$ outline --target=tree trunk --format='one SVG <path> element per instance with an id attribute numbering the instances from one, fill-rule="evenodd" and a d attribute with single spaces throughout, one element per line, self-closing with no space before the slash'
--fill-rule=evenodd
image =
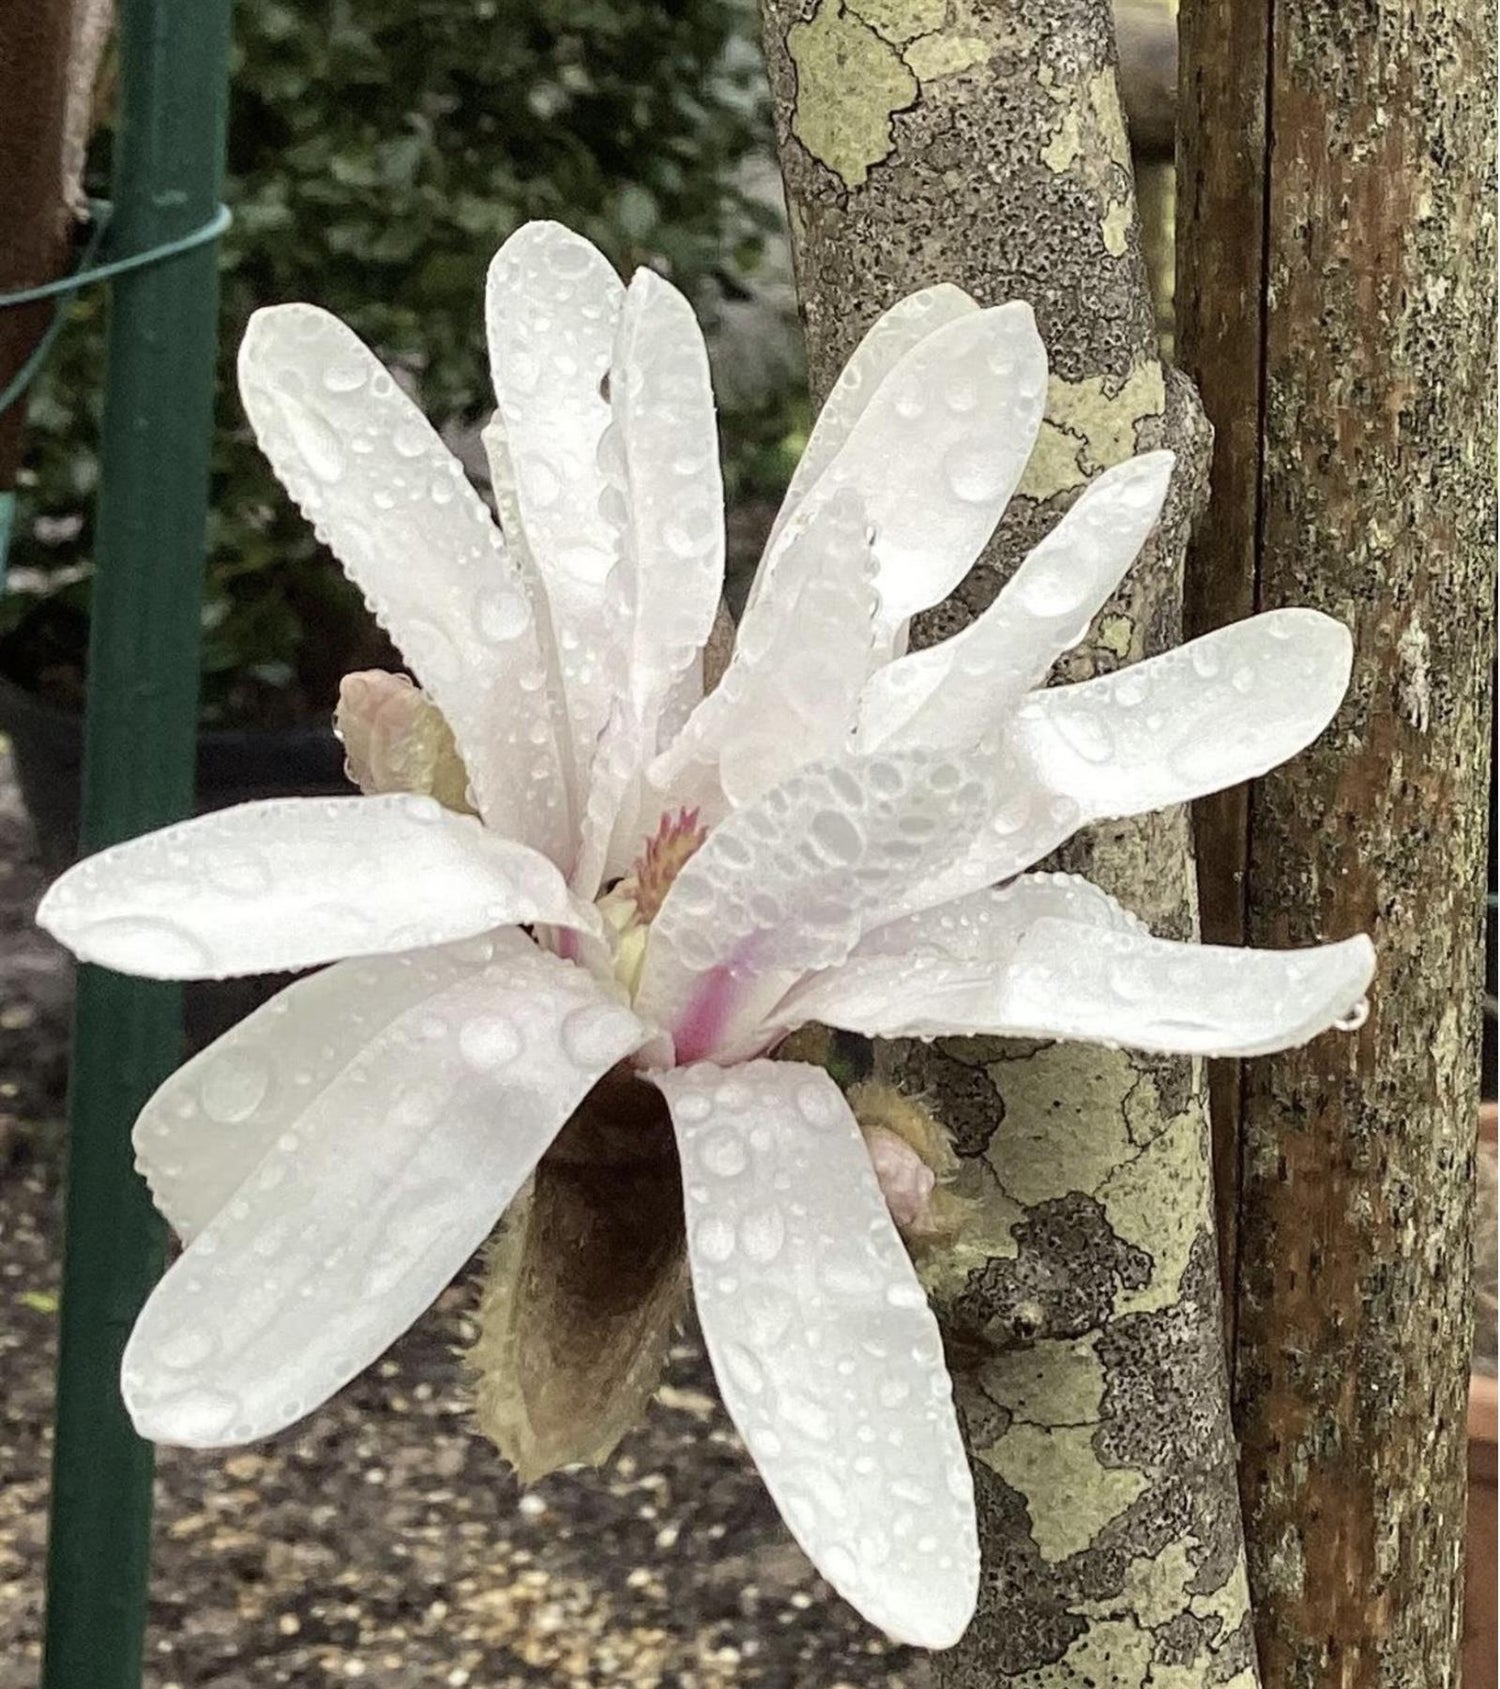
<path id="1" fill-rule="evenodd" d="M 0 232 L 0 293 L 48 281 L 60 271 L 66 254 L 69 217 L 66 201 L 64 143 L 73 37 L 73 0 L 15 0 L 0 8 Z M 54 305 L 44 301 L 0 310 L 0 389 L 19 371 L 49 323 Z M 0 494 L 15 486 L 25 405 L 18 402 L 0 416 Z"/>
<path id="2" fill-rule="evenodd" d="M 1219 1094 L 1239 1106 L 1237 1222 L 1235 1387 L 1261 1662 L 1274 1689 L 1429 1689 L 1458 1682 L 1471 1211 L 1480 1007 L 1479 937 L 1490 715 L 1494 534 L 1494 7 L 1491 0 L 1374 0 L 1350 11 L 1294 0 L 1183 0 L 1183 171 L 1179 214 L 1179 342 L 1219 432 L 1212 517 L 1200 536 L 1188 614 L 1196 632 L 1255 607 L 1315 603 L 1353 628 L 1357 656 L 1348 704 L 1313 751 L 1200 816 L 1209 935 L 1283 945 L 1370 929 L 1381 957 L 1371 1015 L 1357 1039 L 1330 1039 L 1250 1065 Z"/>
<path id="3" fill-rule="evenodd" d="M 881 1067 L 908 1090 L 928 1092 L 952 1130 L 980 1216 L 972 1242 L 928 1276 L 945 1327 L 976 1478 L 986 1570 L 979 1614 L 967 1638 L 937 1665 L 943 1685 L 1192 1689 L 1256 1684 L 1227 1404 L 1201 1075 L 1190 1064 L 1086 1047 L 945 1039 L 882 1049 Z M 1158 536 L 1065 669 L 1069 678 L 1110 670 L 1177 641 L 1186 530 L 1204 495 L 1209 440 L 1192 387 L 1162 364 L 1144 275 L 1107 0 L 1015 0 L 970 8 L 957 25 L 927 0 L 764 0 L 768 55 L 814 385 L 822 392 L 876 312 L 919 285 L 951 279 L 987 302 L 1029 298 L 1053 362 L 1047 422 L 1020 494 L 988 555 L 948 603 L 919 619 L 913 643 L 929 643 L 967 623 L 1091 475 L 1139 450 L 1170 444 L 1180 455 L 1173 493 Z M 1098 829 L 1064 853 L 1167 934 L 1191 934 L 1196 907 L 1187 816 L 1177 811 Z"/>

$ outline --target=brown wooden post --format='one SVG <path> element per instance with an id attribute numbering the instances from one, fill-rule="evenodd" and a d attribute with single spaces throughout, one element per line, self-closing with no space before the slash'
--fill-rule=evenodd
<path id="1" fill-rule="evenodd" d="M 1458 1681 L 1479 951 L 1494 606 L 1494 7 L 1491 0 L 1376 0 L 1351 8 L 1295 0 L 1182 0 L 1178 346 L 1218 433 L 1209 514 L 1191 558 L 1187 607 L 1192 632 L 1281 603 L 1312 603 L 1349 622 L 1357 642 L 1350 700 L 1313 751 L 1198 813 L 1207 935 L 1282 945 L 1370 929 L 1381 957 L 1370 1017 L 1360 1034 L 1252 1063 L 1219 1087 L 1220 1123 L 1225 1210 L 1237 1231 L 1234 1378 L 1257 1638 L 1271 1689 L 1435 1689 Z"/>
<path id="2" fill-rule="evenodd" d="M 69 66 L 74 40 L 74 0 L 27 0 L 0 6 L 0 292 L 32 286 L 55 277 L 65 262 L 70 216 L 65 194 L 65 133 L 69 99 Z M 0 388 L 4 387 L 22 366 L 50 322 L 53 303 L 42 302 L 0 310 Z M 19 462 L 25 404 L 18 402 L 0 416 L 0 494 L 14 487 Z"/>

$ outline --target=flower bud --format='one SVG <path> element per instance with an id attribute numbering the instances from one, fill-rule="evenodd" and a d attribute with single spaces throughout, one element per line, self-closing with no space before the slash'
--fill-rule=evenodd
<path id="1" fill-rule="evenodd" d="M 446 807 L 462 813 L 473 813 L 467 798 L 467 775 L 447 722 L 436 706 L 406 675 L 371 669 L 344 676 L 333 726 L 346 752 L 345 772 L 364 794 L 406 792 L 433 796 Z"/>
<path id="2" fill-rule="evenodd" d="M 848 1100 L 863 1134 L 875 1173 L 893 1219 L 908 1245 L 916 1248 L 949 1245 L 960 1235 L 970 1204 L 945 1186 L 959 1167 L 943 1125 L 920 1103 L 883 1081 L 869 1080 L 852 1087 Z"/>

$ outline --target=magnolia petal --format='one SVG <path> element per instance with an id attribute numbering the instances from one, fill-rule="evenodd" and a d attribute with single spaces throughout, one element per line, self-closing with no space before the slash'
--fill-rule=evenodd
<path id="1" fill-rule="evenodd" d="M 1352 659 L 1352 637 L 1341 623 L 1312 609 L 1290 608 L 1251 617 L 1106 677 L 1034 693 L 1018 708 L 1013 729 L 1014 741 L 1050 788 L 1078 802 L 1087 821 L 1135 814 L 1189 800 L 1263 774 L 1303 749 L 1329 725 L 1346 691 Z"/>
<path id="2" fill-rule="evenodd" d="M 491 493 L 510 555 L 527 592 L 537 621 L 537 638 L 545 676 L 545 695 L 568 806 L 567 834 L 571 843 L 585 799 L 579 770 L 586 770 L 595 733 L 594 712 L 585 696 L 592 684 L 600 695 L 598 710 L 602 716 L 608 685 L 600 655 L 601 627 L 580 631 L 568 627 L 561 636 L 558 617 L 569 612 L 553 607 L 566 596 L 555 581 L 550 590 L 521 521 L 518 490 L 503 418 L 497 411 L 480 433 L 490 472 Z M 558 865 L 571 869 L 571 859 L 566 855 Z"/>
<path id="3" fill-rule="evenodd" d="M 883 381 L 907 351 L 948 322 L 974 313 L 980 308 L 968 294 L 954 284 L 940 283 L 906 296 L 882 314 L 868 330 L 829 391 L 792 476 L 772 530 L 772 539 L 778 534 L 846 443 L 853 427 Z M 758 583 L 752 587 L 751 603 L 757 594 Z"/>
<path id="4" fill-rule="evenodd" d="M 946 596 L 966 574 L 989 539 L 1020 478 L 1041 423 L 1046 391 L 1046 356 L 1029 305 L 1016 303 L 959 316 L 925 337 L 904 354 L 855 421 L 845 444 L 802 503 L 802 510 L 844 486 L 861 495 L 874 528 L 882 625 L 889 635 L 909 616 Z M 773 545 L 763 566 L 762 591 L 773 577 L 786 542 L 785 530 Z"/>
<path id="5" fill-rule="evenodd" d="M 669 1102 L 680 1149 L 694 1292 L 706 1342 L 724 1401 L 785 1521 L 818 1569 L 865 1617 L 901 1641 L 930 1648 L 948 1647 L 962 1634 L 975 1608 L 979 1565 L 972 1482 L 960 1438 L 937 1324 L 886 1207 L 857 1123 L 835 1084 L 822 1070 L 797 1063 L 755 1062 L 735 1070 L 696 1066 L 654 1076 Z"/>
<path id="6" fill-rule="evenodd" d="M 570 884 L 580 899 L 594 899 L 604 882 L 625 873 L 639 830 L 643 731 L 628 699 L 616 698 L 592 759 L 587 800 L 581 819 L 579 854 Z"/>
<path id="7" fill-rule="evenodd" d="M 292 798 L 255 801 L 186 821 L 110 848 L 74 866 L 49 889 L 37 912 L 38 923 L 83 960 L 133 974 L 166 979 L 215 978 L 307 968 L 339 958 L 417 949 L 518 923 L 589 924 L 593 912 L 575 904 L 557 870 L 537 851 L 487 832 L 475 818 L 446 811 L 434 798 L 403 795 L 322 799 Z"/>
<path id="8" fill-rule="evenodd" d="M 1004 717 L 1028 691 L 1043 681 L 1055 659 L 1076 644 L 1129 568 L 1159 517 L 1175 459 L 1171 452 L 1154 452 L 1134 458 L 1104 473 L 1088 486 L 1045 538 L 1028 555 L 988 609 L 953 638 L 901 658 L 873 674 L 860 703 L 861 749 L 972 743 Z"/>
<path id="9" fill-rule="evenodd" d="M 292 498 L 330 545 L 453 729 L 481 815 L 495 830 L 564 860 L 569 823 L 533 606 L 489 512 L 429 423 L 357 336 L 334 316 L 299 303 L 255 312 L 238 354 L 241 396 L 259 443 Z"/>
<path id="10" fill-rule="evenodd" d="M 938 905 L 1026 870 L 1090 822 L 1142 813 L 1191 800 L 1261 774 L 1304 749 L 1332 720 L 1348 683 L 1353 644 L 1343 624 L 1308 608 L 1267 612 L 1097 680 L 1029 693 L 1000 733 L 976 748 L 971 759 L 983 763 L 996 804 L 958 867 L 907 885 L 902 913 Z"/>
<path id="11" fill-rule="evenodd" d="M 1051 918 L 1038 921 L 1020 943 L 1007 977 L 1005 1028 L 1024 1036 L 1049 1036 L 1124 1045 L 1154 1052 L 1251 1057 L 1294 1047 L 1335 1025 L 1356 1020 L 1375 965 L 1373 946 L 1365 935 L 1302 950 L 1276 951 L 1180 943 L 1119 931 L 1097 933 Z"/>
<path id="12" fill-rule="evenodd" d="M 485 318 L 499 415 L 485 434 L 503 526 L 520 530 L 546 593 L 571 723 L 574 763 L 583 773 L 611 703 L 611 678 L 607 654 L 618 635 L 606 607 L 606 581 L 618 557 L 616 535 L 602 508 L 606 487 L 598 452 L 611 415 L 604 389 L 625 289 L 608 260 L 583 238 L 554 222 L 533 222 L 522 227 L 500 248 L 488 271 Z"/>
<path id="13" fill-rule="evenodd" d="M 859 497 L 845 489 L 796 525 L 780 567 L 765 593 L 745 611 L 727 670 L 717 688 L 702 701 L 682 732 L 648 771 L 652 786 L 700 809 L 708 820 L 718 820 L 731 806 L 743 806 L 803 765 L 847 750 L 857 697 L 873 662 L 873 558 L 867 521 Z"/>
<path id="14" fill-rule="evenodd" d="M 598 1078 L 641 1044 L 646 1032 L 629 1012 L 601 997 L 587 976 L 512 933 L 493 940 L 493 960 L 477 967 L 459 951 L 428 952 L 408 960 L 430 983 L 427 996 L 345 1052 L 346 1063 L 272 1146 L 154 1290 L 126 1346 L 121 1377 L 126 1404 L 139 1433 L 156 1441 L 203 1447 L 245 1442 L 274 1433 L 307 1413 L 364 1368 L 425 1309 L 482 1242 L 564 1122 Z"/>
<path id="15" fill-rule="evenodd" d="M 1154 938 L 1112 898 L 1087 882 L 1063 875 L 1036 875 L 897 922 L 869 936 L 847 963 L 790 994 L 775 1018 L 789 1027 L 810 1019 L 877 1037 L 967 1035 L 1066 1038 L 1170 1053 L 1251 1056 L 1298 1045 L 1355 1012 L 1373 975 L 1374 951 L 1364 936 L 1304 950 L 1276 951 L 1210 946 Z"/>
<path id="16" fill-rule="evenodd" d="M 677 289 L 650 270 L 642 269 L 631 280 L 620 319 L 610 372 L 611 431 L 602 461 L 618 492 L 632 641 L 626 680 L 637 717 L 648 734 L 654 732 L 671 687 L 696 661 L 711 632 L 722 593 L 725 549 L 722 490 L 714 406 L 706 348 L 693 309 Z"/>
<path id="17" fill-rule="evenodd" d="M 642 1012 L 673 1035 L 682 1062 L 739 1048 L 737 1040 L 777 1002 L 798 974 L 842 962 L 866 929 L 901 912 L 908 887 L 951 870 L 964 859 L 970 840 L 996 806 L 985 768 L 923 751 L 811 764 L 723 821 L 678 875 L 651 930 L 639 999 Z"/>
<path id="18" fill-rule="evenodd" d="M 621 564 L 611 582 L 610 618 L 620 629 L 614 650 L 613 703 L 592 763 L 575 884 L 582 896 L 601 878 L 623 870 L 634 850 L 646 801 L 644 770 L 702 693 L 701 653 L 716 620 L 722 592 L 724 560 L 723 500 L 707 353 L 692 309 L 676 289 L 649 270 L 633 277 L 622 309 L 610 373 L 611 424 L 601 444 L 600 461 L 609 486 L 606 507 L 616 527 Z"/>
<path id="19" fill-rule="evenodd" d="M 867 932 L 844 963 L 808 978 L 790 991 L 771 1018 L 785 1032 L 809 1021 L 847 1027 L 881 1019 L 911 1021 L 910 1035 L 933 1036 L 940 1011 L 959 1017 L 935 1030 L 953 1033 L 1000 992 L 1003 975 L 1026 931 L 1041 918 L 1054 917 L 1101 930 L 1144 931 L 1142 922 L 1101 889 L 1077 875 L 1042 873 L 1025 875 L 1001 887 L 983 889 L 953 901 L 890 921 Z"/>
<path id="20" fill-rule="evenodd" d="M 229 1202 L 263 1157 L 340 1076 L 354 1055 L 434 992 L 434 979 L 452 983 L 478 975 L 495 955 L 497 941 L 486 936 L 435 949 L 339 962 L 292 983 L 175 1071 L 148 1100 L 132 1130 L 137 1164 L 156 1205 L 187 1243 Z"/>

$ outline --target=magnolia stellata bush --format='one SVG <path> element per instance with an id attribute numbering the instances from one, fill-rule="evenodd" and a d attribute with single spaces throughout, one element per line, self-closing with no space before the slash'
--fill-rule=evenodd
<path id="1" fill-rule="evenodd" d="M 170 1078 L 143 1110 L 134 1137 L 152 1193 L 187 1245 L 143 1309 L 122 1363 L 123 1396 L 143 1436 L 202 1447 L 262 1438 L 306 1414 L 369 1363 L 436 1298 L 523 1191 L 617 1153 L 649 1094 L 670 1152 L 631 1174 L 668 1181 L 704 1335 L 725 1402 L 792 1533 L 836 1589 L 892 1636 L 934 1648 L 953 1643 L 973 1613 L 979 1568 L 972 1492 L 937 1327 L 891 1214 L 915 1218 L 932 1190 L 896 1135 L 863 1139 L 848 1101 L 820 1067 L 765 1058 L 809 1020 L 873 1036 L 975 1033 L 1097 1040 L 1159 1051 L 1253 1055 L 1299 1042 L 1357 1011 L 1374 965 L 1366 938 L 1281 953 L 1164 941 L 1084 879 L 1026 871 L 1081 826 L 1190 799 L 1262 772 L 1308 743 L 1331 720 L 1350 672 L 1347 631 L 1310 609 L 1265 613 L 1103 679 L 1046 689 L 1051 663 L 1079 639 L 1154 527 L 1173 471 L 1169 453 L 1145 454 L 1097 477 L 976 621 L 946 643 L 906 655 L 907 620 L 951 591 L 977 558 L 1018 482 L 1042 418 L 1047 361 L 1027 305 L 983 308 L 951 285 L 918 292 L 878 320 L 830 394 L 767 544 L 725 675 L 705 696 L 701 659 L 722 592 L 724 530 L 713 402 L 702 338 L 685 299 L 649 270 L 624 285 L 592 246 L 555 224 L 530 224 L 505 244 L 489 271 L 486 326 L 499 408 L 487 433 L 499 526 L 415 406 L 347 327 L 307 304 L 260 311 L 239 355 L 243 403 L 270 462 L 404 653 L 417 682 L 364 674 L 347 685 L 340 719 L 360 797 L 257 802 L 171 827 L 88 858 L 50 889 L 38 919 L 83 959 L 159 978 L 315 968 Z M 611 1321 L 640 1346 L 607 1374 L 636 1403 L 656 1381 L 661 1318 Z M 671 1249 L 637 1292 L 670 1310 Z M 553 1456 L 598 1452 L 621 1427 L 600 1424 Z M 496 1341 L 488 1365 L 521 1364 L 516 1341 Z"/>

